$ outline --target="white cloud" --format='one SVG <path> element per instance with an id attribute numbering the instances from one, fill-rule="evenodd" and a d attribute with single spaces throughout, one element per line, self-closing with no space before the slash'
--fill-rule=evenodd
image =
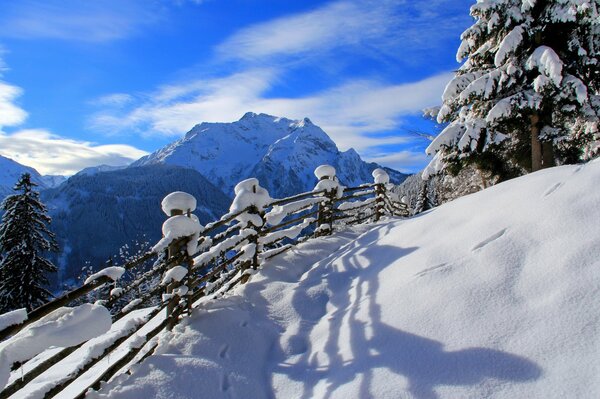
<path id="1" fill-rule="evenodd" d="M 27 117 L 27 113 L 13 102 L 22 94 L 22 90 L 18 87 L 10 85 L 1 81 L 0 82 L 0 129 L 4 126 L 13 126 L 21 124 Z"/>
<path id="2" fill-rule="evenodd" d="M 437 0 L 423 3 L 419 1 L 409 0 L 339 0 L 308 11 L 249 26 L 238 31 L 216 48 L 219 55 L 227 59 L 238 59 L 270 63 L 274 62 L 283 63 L 286 57 L 313 60 L 322 53 L 327 53 L 336 48 L 350 47 L 354 55 L 361 53 L 368 54 L 372 57 L 389 57 L 406 62 L 405 54 L 410 51 L 411 57 L 427 55 L 442 42 L 446 42 L 449 38 L 457 40 L 460 33 L 455 31 L 470 17 L 465 13 L 453 13 L 452 10 L 462 10 L 468 0 Z"/>
<path id="3" fill-rule="evenodd" d="M 200 80 L 179 85 L 165 86 L 155 93 L 141 98 L 138 105 L 126 111 L 117 112 L 113 109 L 104 110 L 95 115 L 91 122 L 93 127 L 116 133 L 134 130 L 149 135 L 179 136 L 201 122 L 230 122 L 238 119 L 247 111 L 261 112 L 298 119 L 309 117 L 326 131 L 342 149 L 353 147 L 360 152 L 371 147 L 407 142 L 406 137 L 384 137 L 365 134 L 394 130 L 400 125 L 402 116 L 419 113 L 424 107 L 439 103 L 441 93 L 452 74 L 444 73 L 417 82 L 402 84 L 387 84 L 372 80 L 354 81 L 304 97 L 292 98 L 270 98 L 264 95 L 279 76 L 272 70 L 257 69 L 218 79 Z"/>
<path id="4" fill-rule="evenodd" d="M 92 105 L 121 107 L 130 103 L 135 99 L 130 94 L 122 93 L 115 93 L 109 95 L 103 96 L 92 101 Z"/>
<path id="5" fill-rule="evenodd" d="M 389 17 L 389 8 L 384 0 L 375 7 L 363 1 L 348 1 L 344 0 L 331 3 L 319 8 L 306 12 L 280 18 L 264 23 L 257 24 L 240 30 L 221 45 L 217 51 L 226 58 L 260 58 L 268 56 L 291 55 L 300 55 L 310 51 L 324 50 L 335 47 L 346 45 L 356 45 L 367 42 L 386 35 L 392 24 L 393 19 Z"/>
<path id="6" fill-rule="evenodd" d="M 137 33 L 145 26 L 156 23 L 160 18 L 161 8 L 149 2 L 138 0 L 127 1 L 113 0 L 96 0 L 92 1 L 70 0 L 24 0 L 5 3 L 1 8 L 0 24 L 2 28 L 0 32 L 1 36 L 24 38 L 48 38 L 66 40 L 97 42 L 109 41 L 130 36 Z"/>
<path id="7" fill-rule="evenodd" d="M 422 165 L 426 163 L 429 158 L 423 151 L 408 151 L 404 150 L 385 154 L 380 154 L 366 155 L 365 160 L 378 163 L 395 169 L 402 172 L 412 173 L 415 169 L 419 169 Z"/>
<path id="8" fill-rule="evenodd" d="M 106 164 L 115 166 L 128 164 L 148 153 L 127 145 L 112 144 L 108 145 L 99 145 L 94 143 L 69 139 L 55 135 L 43 129 L 25 129 L 11 134 L 0 132 L 0 154 L 22 164 L 33 167 L 42 174 L 52 174 L 71 175 L 86 167 Z"/>

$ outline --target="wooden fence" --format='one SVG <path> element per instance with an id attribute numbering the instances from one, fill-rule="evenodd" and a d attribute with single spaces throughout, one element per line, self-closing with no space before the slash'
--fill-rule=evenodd
<path id="1" fill-rule="evenodd" d="M 244 284 L 263 262 L 292 248 L 297 244 L 312 238 L 328 235 L 341 226 L 378 221 L 384 216 L 408 216 L 407 207 L 390 194 L 387 174 L 380 169 L 374 172 L 375 182 L 354 187 L 338 187 L 334 169 L 329 166 L 329 175 L 318 176 L 328 184 L 319 184 L 315 190 L 264 204 L 251 204 L 243 209 L 229 214 L 201 229 L 200 235 L 173 237 L 164 250 L 154 250 L 120 266 L 126 270 L 133 270 L 154 259 L 153 268 L 123 287 L 116 287 L 112 276 L 102 274 L 83 285 L 30 312 L 23 323 L 11 326 L 0 331 L 0 340 L 6 340 L 47 315 L 84 297 L 91 292 L 107 284 L 112 285 L 109 296 L 100 303 L 111 311 L 113 324 L 127 317 L 132 311 L 144 309 L 143 317 L 126 324 L 126 328 L 112 334 L 114 338 L 86 350 L 94 355 L 81 358 L 81 362 L 72 370 L 66 369 L 64 375 L 45 385 L 42 393 L 45 398 L 52 398 L 87 373 L 86 384 L 77 383 L 81 388 L 77 398 L 83 398 L 89 388 L 98 390 L 102 383 L 121 373 L 128 373 L 130 368 L 152 354 L 157 345 L 157 334 L 173 327 L 195 307 L 203 297 L 217 298 L 239 284 Z M 61 364 L 68 356 L 86 348 L 87 341 L 75 346 L 48 350 L 27 361 L 12 365 L 13 374 L 18 374 L 0 393 L 0 399 L 17 396 L 21 390 L 52 367 Z M 132 302 L 123 303 L 124 296 L 137 290 L 142 286 L 150 287 Z M 189 209 L 170 209 L 170 216 L 191 217 Z M 165 275 L 176 276 L 165 282 Z M 110 356 L 110 362 L 100 362 Z M 91 378 L 88 372 L 93 368 L 94 372 Z"/>

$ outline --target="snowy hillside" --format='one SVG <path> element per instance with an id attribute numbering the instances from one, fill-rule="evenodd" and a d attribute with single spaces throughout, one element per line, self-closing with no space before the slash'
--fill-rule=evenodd
<path id="1" fill-rule="evenodd" d="M 306 118 L 300 121 L 249 112 L 236 122 L 230 123 L 203 123 L 196 126 L 181 139 L 166 147 L 135 162 L 132 166 L 162 163 L 191 168 L 198 171 L 216 186 L 222 188 L 224 193 L 230 197 L 233 193 L 233 186 L 245 178 L 256 177 L 273 197 L 283 197 L 311 190 L 315 184 L 313 172 L 316 167 L 323 164 L 329 164 L 335 166 L 341 182 L 350 186 L 372 181 L 371 172 L 379 165 L 363 162 L 353 149 L 341 153 L 335 144 L 324 131 Z M 407 175 L 388 169 L 392 182 L 399 183 L 405 179 Z"/>
<path id="2" fill-rule="evenodd" d="M 251 281 L 226 298 L 204 305 L 170 335 L 162 338 L 161 349 L 134 371 L 132 377 L 121 377 L 93 397 L 128 398 L 394 398 L 432 399 L 437 398 L 600 398 L 600 306 L 598 300 L 600 292 L 600 190 L 600 161 L 582 166 L 565 166 L 541 171 L 462 198 L 408 220 L 393 220 L 309 242 L 268 262 Z"/>

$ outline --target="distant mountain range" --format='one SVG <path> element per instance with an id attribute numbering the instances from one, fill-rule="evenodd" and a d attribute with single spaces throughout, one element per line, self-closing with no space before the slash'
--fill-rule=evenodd
<path id="1" fill-rule="evenodd" d="M 42 199 L 47 205 L 53 220 L 51 228 L 58 236 L 61 252 L 55 260 L 60 270 L 57 283 L 71 280 L 78 275 L 87 261 L 94 268 L 100 268 L 110 256 L 117 254 L 120 247 L 136 240 L 156 241 L 160 238 L 161 226 L 165 218 L 160 209 L 160 202 L 165 195 L 173 191 L 187 191 L 197 198 L 199 206 L 196 212 L 202 223 L 215 220 L 226 212 L 233 196 L 233 188 L 240 180 L 255 176 L 274 198 L 281 198 L 313 189 L 317 182 L 312 171 L 321 164 L 334 165 L 342 184 L 351 186 L 373 181 L 371 172 L 380 165 L 364 162 L 353 149 L 342 152 L 323 130 L 308 119 L 292 120 L 263 114 L 247 113 L 238 121 L 231 123 L 202 123 L 196 126 L 181 139 L 135 162 L 128 167 L 98 166 L 84 169 L 64 182 L 39 175 L 35 169 L 26 167 L 8 159 L 0 157 L 0 167 L 4 173 L 0 178 L 0 195 L 7 195 L 22 172 L 28 171 L 42 188 Z M 399 184 L 409 176 L 385 167 L 394 183 Z"/>

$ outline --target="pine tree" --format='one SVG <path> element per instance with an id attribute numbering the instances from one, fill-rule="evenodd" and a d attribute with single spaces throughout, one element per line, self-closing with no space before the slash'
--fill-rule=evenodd
<path id="1" fill-rule="evenodd" d="M 476 166 L 487 177 L 495 176 L 501 180 L 556 164 L 581 162 L 596 156 L 600 150 L 599 118 L 600 114 L 600 0 L 479 0 L 471 8 L 471 14 L 477 21 L 461 35 L 462 43 L 457 54 L 458 62 L 467 59 L 447 86 L 443 95 L 443 104 L 437 116 L 439 122 L 449 123 L 427 149 L 428 154 L 435 155 L 424 174 L 425 178 L 442 170 L 454 173 L 468 165 Z"/>
<path id="2" fill-rule="evenodd" d="M 31 174 L 25 173 L 21 177 L 13 189 L 21 193 L 8 196 L 2 203 L 1 208 L 5 211 L 0 226 L 0 252 L 2 256 L 0 263 L 0 313 L 20 308 L 25 308 L 29 311 L 47 302 L 52 295 L 45 287 L 49 284 L 47 274 L 56 272 L 57 268 L 48 260 L 42 256 L 44 252 L 58 250 L 54 235 L 47 227 L 51 220 L 47 213 L 47 208 L 39 201 L 39 193 L 32 189 L 37 185 L 31 181 Z"/>

